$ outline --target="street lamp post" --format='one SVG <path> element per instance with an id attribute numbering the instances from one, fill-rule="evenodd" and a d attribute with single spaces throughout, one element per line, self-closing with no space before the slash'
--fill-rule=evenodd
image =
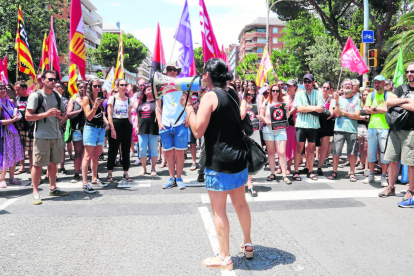
<path id="1" fill-rule="evenodd" d="M 266 0 L 266 4 L 268 8 L 267 14 L 266 29 L 266 48 L 268 52 L 269 50 L 269 17 L 270 11 L 276 3 L 284 1 L 297 1 L 295 0 L 278 0 L 274 1 L 272 5 L 269 8 L 269 0 Z"/>

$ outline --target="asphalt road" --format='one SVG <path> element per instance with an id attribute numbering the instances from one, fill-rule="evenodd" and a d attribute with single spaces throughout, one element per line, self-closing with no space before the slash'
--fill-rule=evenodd
<path id="1" fill-rule="evenodd" d="M 66 165 L 69 175 L 59 175 L 58 186 L 70 192 L 70 196 L 57 198 L 48 196 L 48 184 L 42 184 L 40 193 L 44 204 L 36 207 L 31 203 L 31 186 L 13 187 L 0 190 L 0 275 L 222 275 L 392 275 L 411 271 L 414 257 L 414 246 L 411 238 L 414 230 L 413 209 L 403 209 L 396 207 L 403 195 L 383 199 L 376 196 L 381 189 L 379 181 L 371 185 L 362 184 L 362 170 L 357 173 L 358 182 L 352 184 L 346 177 L 349 167 L 340 170 L 338 181 L 329 181 L 326 177 L 314 182 L 303 176 L 302 181 L 287 185 L 282 182 L 280 174 L 275 182 L 267 182 L 268 168 L 253 178 L 259 197 L 253 199 L 246 193 L 252 213 L 252 236 L 256 249 L 254 259 L 248 262 L 238 250 L 243 238 L 234 209 L 229 201 L 228 210 L 231 227 L 230 244 L 235 270 L 229 273 L 208 270 L 201 266 L 202 259 L 216 254 L 218 247 L 206 187 L 189 187 L 196 184 L 197 173 L 189 170 L 192 161 L 187 158 L 183 178 L 189 184 L 186 189 L 181 191 L 176 188 L 163 191 L 162 186 L 168 178 L 167 168 L 158 169 L 159 177 L 137 176 L 141 166 L 131 168 L 130 175 L 135 179 L 131 188 L 117 189 L 115 182 L 93 194 L 87 194 L 80 190 L 81 182 L 74 184 L 70 183 L 73 172 L 73 161 L 68 161 Z M 119 165 L 115 170 L 115 179 L 121 179 L 122 169 Z M 30 182 L 30 175 L 24 174 L 19 176 L 26 184 Z M 101 177 L 106 176 L 104 161 L 99 167 Z M 397 191 L 406 190 L 407 186 L 397 184 Z M 330 174 L 332 168 L 324 167 L 325 175 Z"/>

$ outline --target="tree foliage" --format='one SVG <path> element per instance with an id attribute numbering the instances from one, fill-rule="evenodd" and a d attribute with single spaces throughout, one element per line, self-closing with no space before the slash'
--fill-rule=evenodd
<path id="1" fill-rule="evenodd" d="M 7 54 L 8 60 L 9 81 L 13 83 L 16 79 L 17 54 L 14 48 L 19 6 L 22 5 L 22 13 L 26 28 L 30 49 L 36 73 L 38 71 L 41 57 L 44 34 L 50 32 L 50 20 L 52 15 L 54 15 L 54 28 L 58 50 L 59 54 L 64 53 L 68 53 L 69 33 L 69 17 L 62 14 L 63 8 L 69 6 L 71 2 L 54 0 L 0 0 L 0 56 L 3 57 Z M 29 76 L 19 72 L 19 78 L 25 79 Z M 49 9 L 44 8 L 49 6 Z"/>
<path id="2" fill-rule="evenodd" d="M 201 46 L 195 49 L 194 50 L 194 56 L 196 68 L 197 75 L 201 75 L 203 73 L 204 67 L 203 54 L 203 50 Z"/>
<path id="3" fill-rule="evenodd" d="M 258 61 L 258 57 L 257 55 L 253 53 L 248 53 L 250 54 L 245 55 L 243 60 L 239 60 L 239 64 L 236 68 L 236 72 L 242 81 L 246 79 L 249 80 L 255 80 L 257 72 L 256 63 L 257 59 Z"/>
<path id="4" fill-rule="evenodd" d="M 93 48 L 88 48 L 86 51 L 86 72 L 89 73 L 94 70 L 94 66 L 98 65 L 98 56 L 97 54 L 98 50 Z"/>
<path id="5" fill-rule="evenodd" d="M 123 45 L 124 49 L 124 65 L 125 69 L 131 72 L 136 73 L 138 72 L 138 67 L 145 58 L 147 54 L 147 50 L 143 43 L 137 39 L 131 34 L 122 34 Z M 98 48 L 96 54 L 98 63 L 106 67 L 116 66 L 117 58 L 118 60 L 119 39 L 119 35 L 110 33 L 104 33 L 102 37 L 101 43 Z"/>

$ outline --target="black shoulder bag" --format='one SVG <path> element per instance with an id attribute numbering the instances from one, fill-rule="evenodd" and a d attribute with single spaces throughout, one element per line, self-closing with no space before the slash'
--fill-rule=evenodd
<path id="1" fill-rule="evenodd" d="M 405 109 L 399 106 L 394 106 L 389 108 L 388 109 L 386 115 L 385 114 L 386 121 L 390 129 L 390 131 L 398 131 L 402 129 L 405 125 L 408 119 L 409 115 L 408 111 Z M 403 95 L 400 97 L 403 98 L 408 94 L 408 85 L 403 85 L 402 87 L 403 91 Z"/>
<path id="2" fill-rule="evenodd" d="M 247 148 L 248 168 L 249 175 L 255 175 L 264 167 L 267 162 L 267 158 L 265 153 L 261 146 L 254 141 L 254 140 L 247 136 L 244 131 L 242 138 Z M 235 111 L 232 107 L 233 112 L 240 127 L 243 133 L 244 126 L 245 127 L 241 120 L 240 113 Z M 233 100 L 236 104 L 238 110 L 240 110 L 239 106 L 235 100 L 227 92 L 227 96 Z M 248 115 L 244 118 L 249 118 L 250 126 L 253 130 L 250 119 Z"/>

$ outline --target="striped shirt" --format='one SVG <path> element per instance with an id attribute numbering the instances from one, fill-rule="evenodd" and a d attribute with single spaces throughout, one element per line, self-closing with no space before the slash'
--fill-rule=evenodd
<path id="1" fill-rule="evenodd" d="M 299 91 L 296 94 L 294 104 L 294 108 L 301 106 L 324 106 L 323 96 L 321 92 L 317 90 L 313 89 L 309 95 L 305 90 Z M 298 128 L 316 129 L 320 128 L 319 117 L 311 114 L 307 113 L 298 112 L 296 119 L 295 127 Z M 306 93 L 309 97 L 309 101 L 306 95 Z M 310 100 L 310 105 L 309 103 Z"/>

